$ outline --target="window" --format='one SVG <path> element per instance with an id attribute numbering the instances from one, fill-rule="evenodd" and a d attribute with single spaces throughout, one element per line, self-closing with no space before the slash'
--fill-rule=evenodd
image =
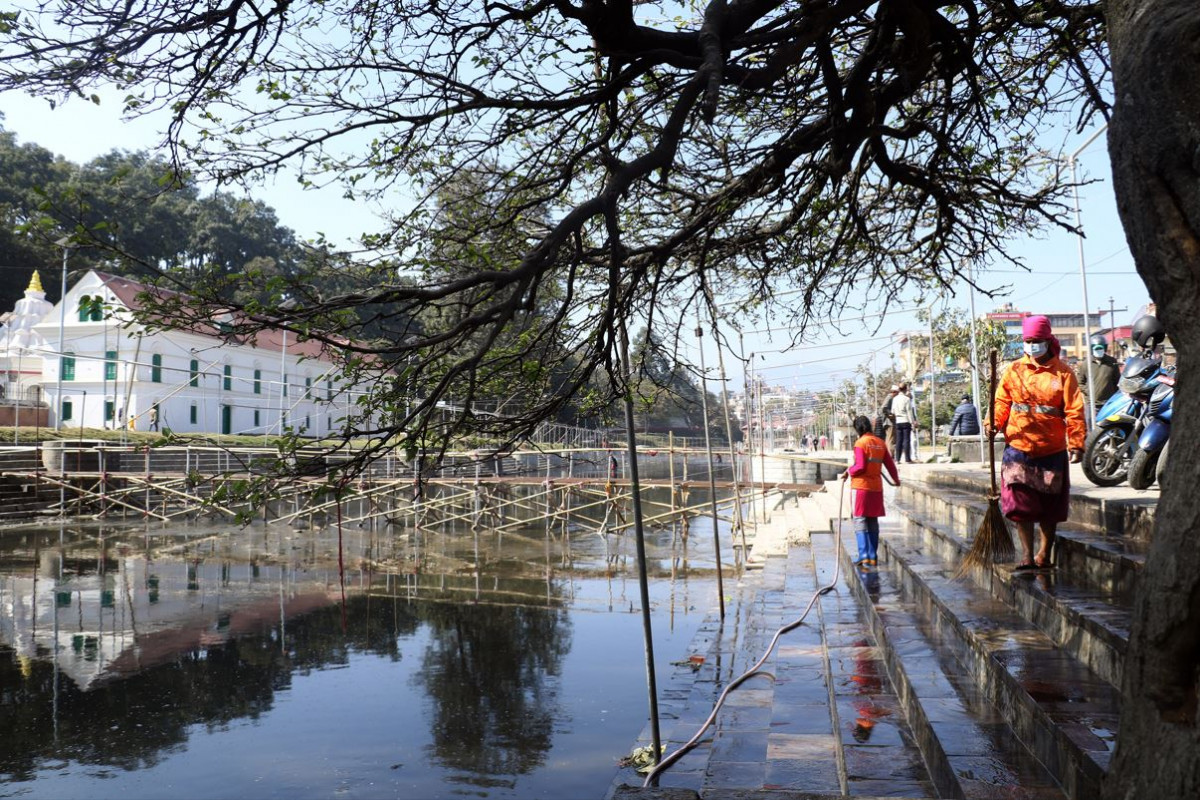
<path id="1" fill-rule="evenodd" d="M 78 314 L 78 319 L 81 322 L 96 321 L 103 321 L 103 299 L 99 296 L 92 297 L 85 295 L 79 299 Z"/>
<path id="2" fill-rule="evenodd" d="M 114 401 L 106 400 L 104 403 L 104 419 L 107 421 L 112 421 L 115 417 L 115 405 Z"/>
<path id="3" fill-rule="evenodd" d="M 254 427 L 257 428 L 261 426 L 260 417 L 260 409 L 255 409 L 253 413 Z"/>
<path id="4" fill-rule="evenodd" d="M 116 360 L 118 351 L 110 350 L 105 353 L 106 362 L 105 360 L 104 380 L 117 380 L 117 365 Z"/>
<path id="5" fill-rule="evenodd" d="M 196 359 L 191 359 L 189 363 L 189 368 L 190 386 L 195 387 L 199 386 L 199 361 Z"/>
<path id="6" fill-rule="evenodd" d="M 289 393 L 288 382 L 288 377 L 287 373 L 283 373 L 282 378 L 282 397 L 288 397 Z"/>
<path id="7" fill-rule="evenodd" d="M 232 389 L 232 369 L 231 365 L 225 365 L 223 369 L 223 390 L 228 391 Z"/>
<path id="8" fill-rule="evenodd" d="M 253 394 L 261 394 L 261 369 L 255 369 L 253 373 Z"/>
<path id="9" fill-rule="evenodd" d="M 326 380 L 326 401 L 333 401 L 333 389 L 332 380 Z"/>
<path id="10" fill-rule="evenodd" d="M 312 399 L 312 377 L 305 377 L 305 390 L 304 399 L 308 400 Z"/>
<path id="11" fill-rule="evenodd" d="M 69 400 L 64 400 L 61 404 L 61 417 L 64 421 L 72 419 L 73 413 L 73 402 Z"/>
<path id="12" fill-rule="evenodd" d="M 151 358 L 151 382 L 160 383 L 162 382 L 162 356 L 159 354 L 153 354 Z"/>
<path id="13" fill-rule="evenodd" d="M 190 423 L 194 425 L 198 423 L 198 410 L 197 405 L 193 403 L 190 407 L 189 417 L 190 419 Z"/>
<path id="14" fill-rule="evenodd" d="M 60 360 L 60 378 L 65 381 L 70 381 L 75 379 L 75 359 L 74 355 L 66 355 L 64 354 Z"/>

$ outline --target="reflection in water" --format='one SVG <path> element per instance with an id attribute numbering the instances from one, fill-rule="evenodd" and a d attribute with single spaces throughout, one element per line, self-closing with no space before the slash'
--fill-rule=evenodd
<path id="1" fill-rule="evenodd" d="M 262 797 L 289 790 L 329 795 L 352 779 L 417 788 L 412 796 L 452 795 L 462 791 L 489 797 L 526 797 L 538 781 L 563 789 L 548 754 L 568 751 L 569 735 L 581 736 L 590 715 L 619 714 L 627 727 L 613 727 L 608 751 L 591 742 L 572 761 L 585 786 L 602 795 L 616 759 L 644 724 L 644 661 L 640 661 L 640 628 L 631 562 L 610 560 L 604 537 L 556 525 L 548 530 L 473 531 L 459 528 L 364 527 L 344 531 L 348 626 L 342 633 L 336 529 L 259 526 L 238 530 L 80 527 L 10 531 L 0 537 L 0 731 L 0 791 L 34 785 L 42 795 L 95 795 L 95 781 L 146 775 L 145 784 L 120 785 L 122 795 L 156 796 L 160 771 L 176 782 L 184 775 L 225 775 L 220 794 L 244 779 L 244 792 Z M 690 597 L 710 603 L 711 539 L 661 529 L 648 538 L 660 640 L 677 633 L 682 641 L 664 649 L 664 661 L 677 656 L 704 615 L 686 605 Z M 348 668 L 364 691 L 404 708 L 381 729 L 369 722 L 373 700 L 327 692 L 330 711 L 301 714 L 308 735 L 283 712 L 300 692 L 315 710 L 307 687 L 320 673 Z M 239 779 L 236 760 L 210 764 L 196 738 L 236 739 L 239 726 L 250 724 L 261 733 L 242 756 L 256 766 Z M 329 761 L 331 751 L 348 764 L 303 779 L 285 773 L 269 790 L 260 781 L 264 763 Z M 599 696 L 571 682 L 575 673 L 606 687 Z M 361 756 L 386 735 L 386 756 Z M 576 643 L 579 626 L 596 633 Z M 203 797 L 203 776 L 189 784 Z"/>

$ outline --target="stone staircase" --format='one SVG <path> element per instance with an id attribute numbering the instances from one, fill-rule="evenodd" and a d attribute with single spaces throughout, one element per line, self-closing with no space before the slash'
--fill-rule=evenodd
<path id="1" fill-rule="evenodd" d="M 972 798 L 1094 798 L 1108 767 L 1118 727 L 1121 682 L 1133 604 L 1153 524 L 1154 499 L 1083 490 L 1073 494 L 1071 523 L 1060 526 L 1053 571 L 1014 573 L 1011 564 L 976 569 L 960 579 L 956 574 L 988 507 L 986 472 L 905 470 L 901 487 L 889 495 L 878 568 L 863 573 L 852 566 L 856 548 L 849 519 L 842 522 L 841 562 L 844 575 L 836 592 L 821 597 L 822 645 L 829 653 L 830 717 L 844 749 L 830 758 L 843 770 L 841 783 L 820 787 L 803 782 L 768 782 L 750 774 L 738 797 L 769 797 L 778 789 L 802 790 L 816 797 L 861 796 L 874 787 L 879 795 Z M 880 668 L 880 693 L 903 740 L 919 758 L 893 754 L 904 770 L 919 762 L 921 777 L 899 786 L 848 781 L 856 750 L 847 751 L 847 711 L 837 691 L 837 646 L 846 644 L 838 626 L 852 623 L 859 646 L 870 648 Z M 837 490 L 802 498 L 780 518 L 807 529 L 806 541 L 791 545 L 786 556 L 765 555 L 760 592 L 765 592 L 763 630 L 792 611 L 797 614 L 821 576 L 832 574 L 833 538 L 839 512 Z M 714 769 L 693 761 L 689 781 L 665 777 L 660 786 L 691 790 L 687 797 L 717 798 L 725 784 L 711 782 Z M 677 708 L 680 719 L 707 714 L 721 681 Z M 726 633 L 711 636 L 711 661 Z M 747 659 L 753 643 L 745 638 L 738 645 Z M 614 797 L 668 796 L 615 792 Z M 808 626 L 781 637 L 782 646 Z"/>

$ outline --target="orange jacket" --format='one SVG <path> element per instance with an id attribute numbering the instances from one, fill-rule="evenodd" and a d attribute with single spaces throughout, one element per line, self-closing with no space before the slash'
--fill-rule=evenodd
<path id="1" fill-rule="evenodd" d="M 882 492 L 881 472 L 884 466 L 890 459 L 884 441 L 870 433 L 860 435 L 853 448 L 862 452 L 863 464 L 860 463 L 856 452 L 856 463 L 848 470 L 851 476 L 851 489 Z M 895 468 L 889 464 L 889 471 L 896 480 Z"/>
<path id="2" fill-rule="evenodd" d="M 1086 432 L 1082 395 L 1074 372 L 1057 357 L 1042 365 L 1029 356 L 1024 356 L 1009 367 L 1001 376 L 994 403 L 995 429 L 1003 432 L 1008 444 L 1034 457 L 1046 456 L 1069 449 L 1083 449 Z"/>

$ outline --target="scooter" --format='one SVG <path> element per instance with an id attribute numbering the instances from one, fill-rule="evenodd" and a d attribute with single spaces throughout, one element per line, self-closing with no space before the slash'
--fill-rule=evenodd
<path id="1" fill-rule="evenodd" d="M 1144 350 L 1140 355 L 1129 358 L 1125 363 L 1118 385 L 1119 391 L 1110 397 L 1097 412 L 1095 423 L 1085 442 L 1082 466 L 1085 476 L 1097 486 L 1116 486 L 1126 479 L 1137 443 L 1145 424 L 1146 408 L 1158 382 L 1157 377 L 1162 371 L 1161 358 L 1151 350 Z"/>
<path id="2" fill-rule="evenodd" d="M 1130 460 L 1128 472 L 1129 485 L 1135 489 L 1146 489 L 1156 481 L 1157 465 L 1169 441 L 1172 415 L 1174 391 L 1176 376 L 1172 367 L 1155 377 L 1157 384 L 1149 400 L 1144 417 L 1146 421 L 1137 443 L 1137 447 Z"/>

